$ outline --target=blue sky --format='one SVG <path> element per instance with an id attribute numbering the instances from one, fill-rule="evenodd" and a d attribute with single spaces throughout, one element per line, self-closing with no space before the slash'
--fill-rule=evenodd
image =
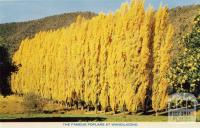
<path id="1" fill-rule="evenodd" d="M 121 4 L 122 3 L 130 0 L 0 0 L 0 23 L 16 22 L 23 21 L 31 20 L 53 15 L 58 14 L 69 12 L 80 11 L 87 11 L 98 12 L 102 11 L 104 12 L 115 11 Z M 150 4 L 155 8 L 159 7 L 160 4 L 164 5 L 168 5 L 169 8 L 172 8 L 178 6 L 196 4 L 200 4 L 200 0 L 146 0 L 146 6 Z"/>

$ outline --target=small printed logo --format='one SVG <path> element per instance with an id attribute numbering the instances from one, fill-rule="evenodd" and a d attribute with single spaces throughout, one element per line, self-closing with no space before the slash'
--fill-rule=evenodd
<path id="1" fill-rule="evenodd" d="M 198 103 L 196 98 L 193 94 L 187 93 L 177 93 L 170 95 L 168 101 L 168 121 L 171 122 L 196 122 L 196 109 L 197 103 Z"/>

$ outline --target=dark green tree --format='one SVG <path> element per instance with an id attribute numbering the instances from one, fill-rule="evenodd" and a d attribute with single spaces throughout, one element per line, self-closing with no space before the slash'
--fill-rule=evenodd
<path id="1" fill-rule="evenodd" d="M 184 40 L 184 44 L 185 48 L 178 57 L 175 58 L 173 62 L 170 70 L 169 77 L 170 83 L 173 88 L 177 92 L 185 92 L 192 93 L 196 96 L 198 96 L 200 93 L 200 15 L 198 15 L 194 20 L 194 26 L 192 32 L 185 37 Z"/>

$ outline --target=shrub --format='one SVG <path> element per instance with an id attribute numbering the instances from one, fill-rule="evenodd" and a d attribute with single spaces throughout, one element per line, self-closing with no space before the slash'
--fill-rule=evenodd
<path id="1" fill-rule="evenodd" d="M 33 93 L 29 93 L 25 95 L 24 94 L 23 103 L 25 111 L 25 112 L 30 113 L 37 113 L 42 111 L 44 106 L 44 103 L 41 97 L 40 96 Z"/>

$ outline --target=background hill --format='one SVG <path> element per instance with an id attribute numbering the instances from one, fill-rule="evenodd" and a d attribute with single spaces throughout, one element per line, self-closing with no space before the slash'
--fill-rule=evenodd
<path id="1" fill-rule="evenodd" d="M 170 16 L 170 21 L 173 25 L 175 30 L 174 41 L 175 42 L 176 42 L 180 41 L 183 36 L 184 36 L 189 32 L 191 32 L 193 24 L 193 21 L 196 16 L 200 13 L 200 5 L 193 5 L 189 6 L 178 7 L 171 9 L 169 13 L 170 14 L 169 18 Z"/>
<path id="2" fill-rule="evenodd" d="M 37 33 L 40 31 L 53 30 L 62 27 L 70 25 L 71 23 L 75 21 L 78 15 L 81 15 L 87 19 L 89 19 L 96 15 L 95 13 L 89 12 L 76 12 L 72 13 L 67 13 L 59 15 L 56 15 L 36 20 L 25 22 L 12 23 L 0 24 L 0 46 L 4 46 L 8 51 L 8 53 L 12 56 L 15 51 L 17 50 L 20 45 L 21 40 L 22 40 L 27 37 L 32 37 Z M 191 31 L 193 20 L 194 18 L 198 13 L 200 9 L 200 5 L 193 5 L 189 6 L 177 7 L 170 10 L 170 20 L 172 24 L 173 24 L 175 28 L 175 32 L 174 41 L 176 42 L 180 40 L 185 34 Z"/>
<path id="3" fill-rule="evenodd" d="M 51 16 L 36 20 L 25 22 L 12 23 L 0 24 L 0 46 L 2 46 L 2 45 L 8 49 L 9 54 L 13 55 L 14 51 L 17 50 L 20 45 L 21 40 L 22 40 L 27 37 L 32 37 L 37 33 L 40 31 L 55 30 L 55 29 L 70 25 L 71 23 L 75 21 L 78 15 L 80 15 L 86 18 L 87 19 L 91 18 L 96 15 L 95 13 L 87 12 L 76 12 L 72 13 L 63 13 L 65 14 Z"/>

